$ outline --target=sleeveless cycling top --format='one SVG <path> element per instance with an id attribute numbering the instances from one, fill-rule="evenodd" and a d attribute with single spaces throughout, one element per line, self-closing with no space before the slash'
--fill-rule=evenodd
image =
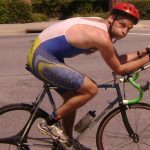
<path id="1" fill-rule="evenodd" d="M 104 30 L 107 31 L 107 28 L 105 24 L 103 23 L 98 22 L 90 20 L 87 20 L 86 17 L 81 18 L 79 17 L 75 18 L 71 18 L 57 23 L 50 26 L 42 32 L 39 36 L 39 37 L 42 43 L 43 42 L 49 39 L 50 39 L 64 35 L 66 38 L 67 39 L 66 35 L 65 35 L 67 30 L 74 25 L 78 24 L 82 24 L 87 25 L 94 26 L 96 27 Z M 98 18 L 101 19 L 102 21 L 102 18 Z"/>
<path id="2" fill-rule="evenodd" d="M 74 46 L 70 44 L 67 38 L 66 33 L 68 29 L 74 25 L 80 24 L 85 25 L 94 26 L 107 32 L 108 32 L 107 27 L 104 23 L 98 22 L 91 20 L 89 20 L 85 17 L 75 17 L 77 18 L 72 18 L 61 21 L 50 26 L 42 32 L 40 33 L 38 37 L 35 41 L 32 47 L 28 53 L 28 60 L 29 64 L 33 63 L 31 62 L 33 58 L 34 52 L 39 48 L 37 47 L 42 47 L 42 50 L 45 51 L 45 52 L 55 56 L 56 58 L 61 59 L 72 57 L 79 54 L 84 53 L 86 49 L 82 49 Z M 96 17 L 92 17 L 90 18 L 95 18 L 103 20 L 102 18 Z"/>

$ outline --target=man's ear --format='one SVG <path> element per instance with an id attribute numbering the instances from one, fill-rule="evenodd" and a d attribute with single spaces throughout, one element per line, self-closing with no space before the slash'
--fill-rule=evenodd
<path id="1" fill-rule="evenodd" d="M 110 15 L 107 20 L 108 20 L 108 22 L 112 23 L 114 20 L 115 16 L 114 15 Z"/>

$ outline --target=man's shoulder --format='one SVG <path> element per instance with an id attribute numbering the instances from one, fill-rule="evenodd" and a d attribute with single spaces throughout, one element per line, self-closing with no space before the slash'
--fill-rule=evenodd
<path id="1" fill-rule="evenodd" d="M 112 42 L 108 32 L 105 31 L 101 29 L 96 30 L 98 31 L 95 30 L 94 32 L 96 33 L 93 33 L 93 38 L 95 42 L 95 44 L 98 45 L 96 46 L 100 48 L 101 47 L 106 47 L 113 44 L 112 43 Z"/>
<path id="2" fill-rule="evenodd" d="M 96 38 L 98 40 L 104 40 L 105 41 L 106 40 L 110 40 L 110 37 L 108 31 L 107 31 L 103 29 L 95 28 L 92 33 L 93 34 L 93 38 Z"/>

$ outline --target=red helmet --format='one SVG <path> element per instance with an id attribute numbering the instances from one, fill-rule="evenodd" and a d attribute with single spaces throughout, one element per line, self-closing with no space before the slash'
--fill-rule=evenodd
<path id="1" fill-rule="evenodd" d="M 140 15 L 138 9 L 132 4 L 126 2 L 122 2 L 117 4 L 112 8 L 112 11 L 110 12 L 114 12 L 118 13 L 116 12 L 120 13 L 118 12 L 125 14 L 126 14 L 132 18 L 133 18 L 134 24 L 137 24 L 140 18 Z"/>

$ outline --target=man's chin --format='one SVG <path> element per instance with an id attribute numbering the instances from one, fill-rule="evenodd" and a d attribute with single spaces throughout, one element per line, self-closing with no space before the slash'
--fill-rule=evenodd
<path id="1" fill-rule="evenodd" d="M 122 36 L 116 36 L 114 37 L 116 40 L 120 40 L 125 37 Z"/>

